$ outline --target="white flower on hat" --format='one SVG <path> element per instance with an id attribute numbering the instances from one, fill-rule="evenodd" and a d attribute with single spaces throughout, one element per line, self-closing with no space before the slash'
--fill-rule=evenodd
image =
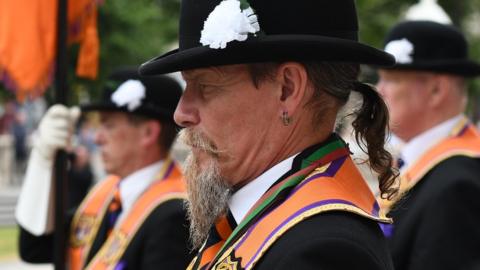
<path id="1" fill-rule="evenodd" d="M 434 21 L 443 24 L 452 24 L 452 20 L 442 7 L 437 2 L 437 0 L 419 0 L 419 2 L 411 6 L 408 10 L 405 15 L 406 20 L 422 20 Z"/>
<path id="2" fill-rule="evenodd" d="M 260 30 L 257 17 L 249 6 L 247 9 L 242 10 L 240 1 L 236 0 L 222 0 L 209 15 L 204 23 L 204 26 L 201 32 L 200 44 L 207 45 L 213 49 L 221 49 L 225 48 L 227 43 L 234 40 L 243 41 L 247 39 L 249 33 L 254 34 Z"/>
<path id="3" fill-rule="evenodd" d="M 393 55 L 396 59 L 397 63 L 404 64 L 408 64 L 413 62 L 412 55 L 414 51 L 414 46 L 408 39 L 404 38 L 403 39 L 390 41 L 385 47 L 385 51 Z"/>
<path id="4" fill-rule="evenodd" d="M 146 90 L 144 85 L 138 80 L 127 80 L 118 87 L 116 91 L 112 94 L 111 99 L 116 105 L 120 107 L 127 105 L 128 111 L 133 111 L 141 105 L 141 100 L 145 98 L 145 92 Z"/>

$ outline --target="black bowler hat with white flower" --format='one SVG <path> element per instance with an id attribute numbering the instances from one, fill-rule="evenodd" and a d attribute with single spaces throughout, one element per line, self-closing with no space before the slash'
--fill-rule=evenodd
<path id="1" fill-rule="evenodd" d="M 468 44 L 463 34 L 453 26 L 438 23 L 430 21 L 405 21 L 394 26 L 387 36 L 385 43 L 385 50 L 395 56 L 397 64 L 389 69 L 408 70 L 419 70 L 458 75 L 466 77 L 472 77 L 480 75 L 480 65 L 468 58 Z"/>
<path id="2" fill-rule="evenodd" d="M 382 51 L 358 42 L 358 26 L 356 9 L 354 0 L 226 0 L 182 0 L 179 34 L 179 48 L 157 57 L 140 66 L 140 73 L 150 75 L 210 66 L 259 62 L 298 61 L 324 61 L 347 62 L 380 65 L 394 65 L 394 60 L 392 56 Z"/>
<path id="3" fill-rule="evenodd" d="M 182 88 L 178 82 L 173 78 L 166 75 L 161 75 L 144 77 L 139 75 L 137 67 L 126 67 L 115 70 L 109 77 L 105 85 L 100 101 L 93 103 L 81 105 L 82 111 L 118 111 L 146 116 L 150 118 L 169 121 L 173 122 L 173 115 L 177 104 L 182 93 Z"/>

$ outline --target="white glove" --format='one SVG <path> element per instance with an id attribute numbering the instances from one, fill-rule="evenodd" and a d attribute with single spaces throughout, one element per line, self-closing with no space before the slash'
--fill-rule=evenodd
<path id="1" fill-rule="evenodd" d="M 70 109 L 62 105 L 53 105 L 47 112 L 40 122 L 38 130 L 38 134 L 31 152 L 21 192 L 17 204 L 15 215 L 18 223 L 26 230 L 35 235 L 40 235 L 52 232 L 54 228 L 53 223 L 53 212 L 54 207 L 52 177 L 53 164 L 55 154 L 58 149 L 64 149 L 69 146 L 75 124 L 81 112 L 77 106 Z"/>
<path id="2" fill-rule="evenodd" d="M 80 115 L 80 109 L 77 107 L 68 108 L 58 104 L 51 107 L 47 112 L 40 122 L 38 130 L 38 136 L 34 144 L 34 150 L 37 150 L 45 159 L 52 160 L 55 155 L 57 149 L 66 149 L 70 144 L 75 125 Z"/>

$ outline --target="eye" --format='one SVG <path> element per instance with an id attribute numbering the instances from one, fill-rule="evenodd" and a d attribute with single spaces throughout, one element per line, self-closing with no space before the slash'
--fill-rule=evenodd
<path id="1" fill-rule="evenodd" d="M 114 127 L 114 123 L 113 125 L 112 121 L 106 120 L 102 122 L 102 125 L 104 128 L 111 129 Z"/>
<path id="2" fill-rule="evenodd" d="M 210 84 L 199 83 L 198 86 L 197 85 L 200 94 L 204 99 L 208 99 L 216 95 L 220 92 L 220 87 Z"/>

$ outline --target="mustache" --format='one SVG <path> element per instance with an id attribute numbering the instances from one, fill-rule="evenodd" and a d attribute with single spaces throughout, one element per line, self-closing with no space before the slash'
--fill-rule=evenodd
<path id="1" fill-rule="evenodd" d="M 211 155 L 215 157 L 219 157 L 224 151 L 219 149 L 207 136 L 200 132 L 194 130 L 190 128 L 183 128 L 179 133 L 179 138 L 182 142 L 190 147 L 197 148 L 206 152 Z"/>

